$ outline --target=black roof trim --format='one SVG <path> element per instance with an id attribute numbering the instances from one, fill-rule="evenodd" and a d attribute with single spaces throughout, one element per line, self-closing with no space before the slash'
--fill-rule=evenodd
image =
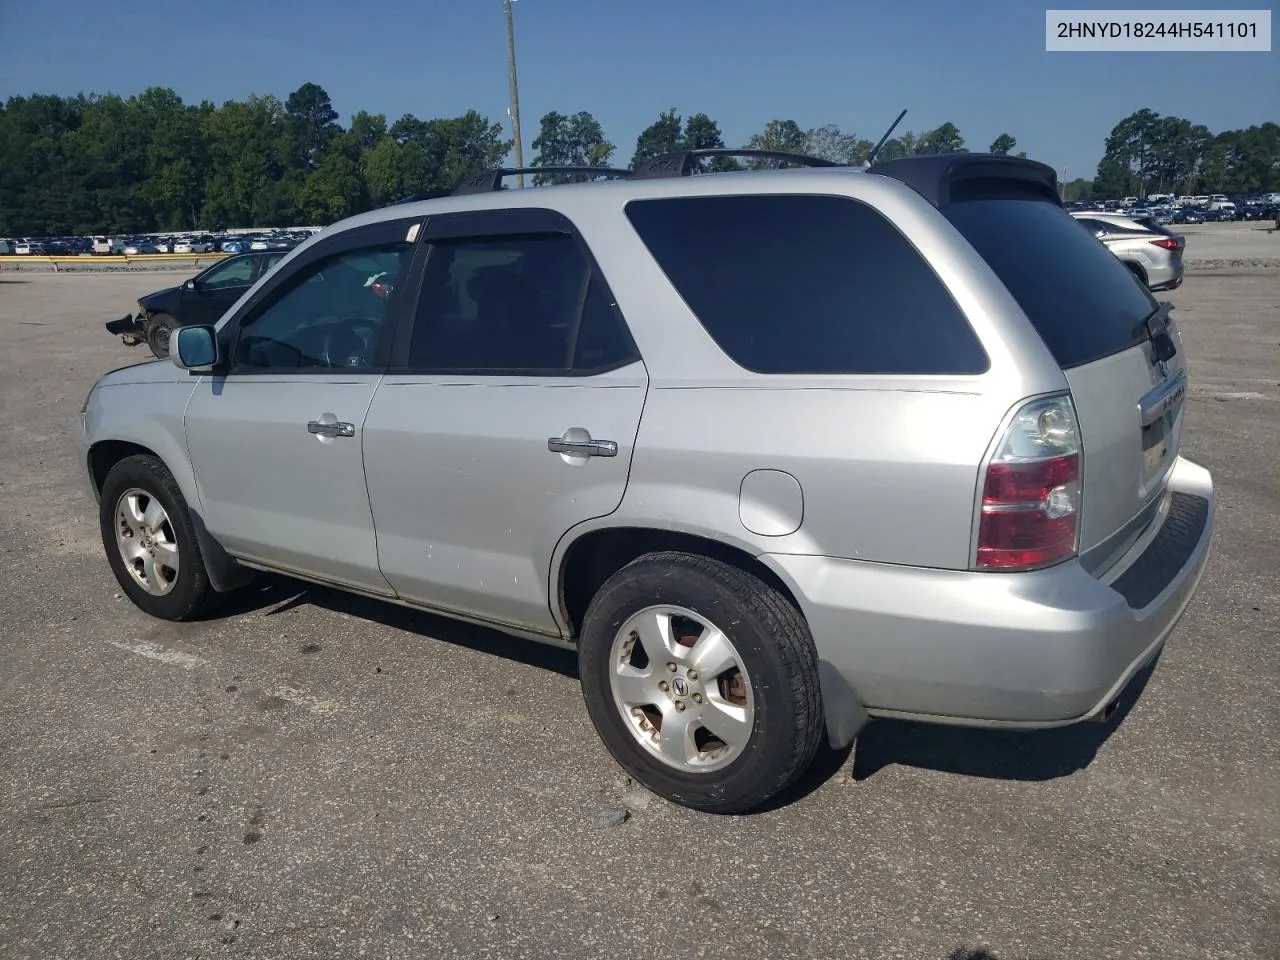
<path id="1" fill-rule="evenodd" d="M 591 166 L 547 166 L 515 168 L 497 168 L 468 174 L 451 193 L 455 196 L 491 192 L 501 189 L 501 181 L 506 177 L 521 174 L 590 174 L 614 178 L 631 178 L 632 170 Z"/>
<path id="2" fill-rule="evenodd" d="M 638 168 L 633 175 L 638 179 L 661 178 L 688 176 L 694 174 L 697 159 L 704 157 L 742 157 L 783 161 L 811 167 L 827 167 L 846 166 L 836 162 L 817 157 L 783 151 L 739 148 L 704 148 L 677 151 L 653 157 Z"/>
<path id="3" fill-rule="evenodd" d="M 984 197 L 1033 195 L 1061 206 L 1056 171 L 1046 164 L 1026 159 L 994 154 L 956 153 L 904 157 L 872 164 L 865 172 L 897 179 L 913 189 L 937 208 L 959 201 Z"/>

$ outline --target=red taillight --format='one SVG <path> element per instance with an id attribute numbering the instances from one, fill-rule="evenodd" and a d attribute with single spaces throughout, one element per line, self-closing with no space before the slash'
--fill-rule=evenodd
<path id="1" fill-rule="evenodd" d="M 1073 407 L 1066 396 L 1036 400 L 1021 407 L 1010 424 L 988 466 L 983 482 L 975 565 L 977 569 L 1007 572 L 1040 568 L 1069 559 L 1076 554 L 1081 488 L 1081 459 Z"/>
<path id="2" fill-rule="evenodd" d="M 984 488 L 977 558 L 979 568 L 1007 570 L 1039 567 L 1067 559 L 1075 553 L 1077 520 L 1076 505 L 1079 489 L 1079 454 L 1072 454 L 1041 461 L 990 464 Z"/>
<path id="3" fill-rule="evenodd" d="M 1179 245 L 1179 241 L 1174 238 L 1163 238 L 1149 241 L 1152 244 L 1165 249 L 1170 250 L 1178 249 Z"/>

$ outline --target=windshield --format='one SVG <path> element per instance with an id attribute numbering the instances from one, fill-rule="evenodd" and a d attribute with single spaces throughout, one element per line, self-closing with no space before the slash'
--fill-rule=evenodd
<path id="1" fill-rule="evenodd" d="M 1110 251 L 1061 208 L 1044 200 L 990 199 L 956 203 L 944 210 L 948 219 L 960 231 L 1010 291 L 1063 369 L 1079 366 L 1132 347 L 1146 339 L 1144 321 L 1158 306 L 1148 291 Z"/>

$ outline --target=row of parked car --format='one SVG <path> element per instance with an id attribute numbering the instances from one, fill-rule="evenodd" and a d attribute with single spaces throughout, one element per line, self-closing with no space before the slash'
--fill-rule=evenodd
<path id="1" fill-rule="evenodd" d="M 0 239 L 0 255 L 41 256 L 114 255 L 141 256 L 152 254 L 192 254 L 218 252 L 233 254 L 254 251 L 289 251 L 313 234 L 313 230 L 294 230 L 232 234 L 149 235 L 53 237 Z"/>
<path id="2" fill-rule="evenodd" d="M 1151 218 L 1162 224 L 1197 224 L 1209 222 L 1260 221 L 1280 220 L 1280 194 L 1271 193 L 1248 196 L 1229 196 L 1220 194 L 1204 197 L 1183 197 L 1155 195 L 1144 202 L 1134 198 L 1069 204 L 1067 208 L 1074 212 L 1099 212 L 1125 215 L 1136 219 Z"/>

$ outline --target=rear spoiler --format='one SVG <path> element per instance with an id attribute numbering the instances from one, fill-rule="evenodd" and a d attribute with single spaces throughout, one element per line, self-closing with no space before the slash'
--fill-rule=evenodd
<path id="1" fill-rule="evenodd" d="M 1026 159 L 994 154 L 955 153 L 934 155 L 917 155 L 878 162 L 867 168 L 867 173 L 891 177 L 909 186 L 935 207 L 941 209 L 953 203 L 981 199 L 1038 199 L 1061 206 L 1056 170 L 1046 164 Z"/>

